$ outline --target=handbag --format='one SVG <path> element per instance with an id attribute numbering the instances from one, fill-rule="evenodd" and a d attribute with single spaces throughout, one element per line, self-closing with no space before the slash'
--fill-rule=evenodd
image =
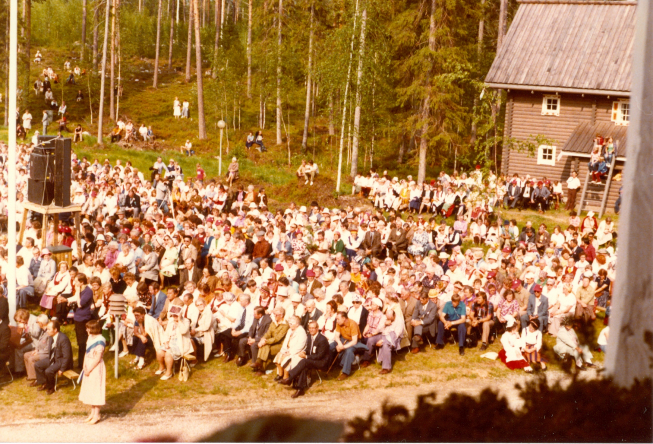
<path id="1" fill-rule="evenodd" d="M 189 378 L 191 370 L 189 365 L 186 359 L 182 357 L 181 364 L 178 378 L 180 382 L 186 382 Z"/>

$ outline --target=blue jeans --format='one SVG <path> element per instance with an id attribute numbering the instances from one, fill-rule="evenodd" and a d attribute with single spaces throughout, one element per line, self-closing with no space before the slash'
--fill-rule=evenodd
<path id="1" fill-rule="evenodd" d="M 157 199 L 156 201 L 160 210 L 164 213 L 168 213 L 170 211 L 168 207 L 167 202 L 166 200 L 161 200 Z"/>
<path id="2" fill-rule="evenodd" d="M 340 352 L 340 364 L 342 367 L 342 373 L 349 375 L 351 372 L 351 366 L 355 358 L 355 354 L 354 353 L 356 349 L 364 350 L 368 350 L 368 347 L 364 344 L 358 341 L 354 346 L 347 348 Z M 332 352 L 336 350 L 337 344 L 335 341 L 330 343 L 330 349 Z M 343 345 L 347 345 L 350 341 L 341 341 Z"/>
<path id="3" fill-rule="evenodd" d="M 466 327 L 465 323 L 464 323 L 451 327 L 457 329 L 458 341 L 459 347 L 463 347 L 465 345 L 466 333 Z M 437 344 L 444 345 L 444 340 L 445 328 L 444 323 L 440 320 L 438 320 L 438 329 L 436 341 Z"/>

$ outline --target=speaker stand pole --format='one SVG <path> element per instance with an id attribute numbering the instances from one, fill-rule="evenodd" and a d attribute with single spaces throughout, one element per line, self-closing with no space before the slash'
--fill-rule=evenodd
<path id="1" fill-rule="evenodd" d="M 17 51 L 18 39 L 17 35 L 18 23 L 18 7 L 17 0 L 10 0 L 9 7 L 10 12 L 9 65 L 9 96 L 8 141 L 8 211 L 8 266 L 6 272 L 8 291 L 9 318 L 11 324 L 15 324 L 14 317 L 16 309 L 16 273 L 15 269 L 16 261 L 16 190 L 16 158 L 17 151 L 16 128 L 17 103 L 16 99 L 17 93 Z"/>

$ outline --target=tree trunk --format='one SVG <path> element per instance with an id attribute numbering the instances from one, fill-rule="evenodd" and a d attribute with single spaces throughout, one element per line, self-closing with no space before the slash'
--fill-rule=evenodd
<path id="1" fill-rule="evenodd" d="M 94 20 L 93 38 L 92 59 L 93 69 L 97 71 L 98 65 L 98 51 L 99 29 L 99 15 L 101 0 L 98 1 L 95 7 L 94 13 L 94 17 L 93 22 Z"/>
<path id="2" fill-rule="evenodd" d="M 170 26 L 169 41 L 168 64 L 168 71 L 172 71 L 173 43 L 174 45 L 174 26 L 175 28 L 174 14 L 170 13 Z M 174 9 L 175 0 L 173 0 L 173 7 Z"/>
<path id="3" fill-rule="evenodd" d="M 201 37 L 199 15 L 199 0 L 193 0 L 195 39 L 196 61 L 196 75 L 198 102 L 198 115 L 199 139 L 203 140 L 207 138 L 206 131 L 204 109 L 203 84 L 202 62 L 201 45 Z"/>
<path id="4" fill-rule="evenodd" d="M 343 100 L 341 134 L 340 141 L 337 177 L 336 192 L 339 193 L 340 191 L 342 160 L 344 145 L 344 141 L 347 111 L 347 103 L 353 58 L 354 46 L 356 30 L 357 20 L 359 12 L 359 0 L 356 0 L 354 19 L 350 49 L 350 57 L 348 67 L 347 77 L 345 87 L 345 91 Z"/>
<path id="5" fill-rule="evenodd" d="M 202 27 L 203 29 L 206 25 L 207 19 L 207 12 L 209 8 L 209 5 L 208 0 L 203 0 L 202 13 Z"/>
<path id="6" fill-rule="evenodd" d="M 304 126 L 302 142 L 302 148 L 304 152 L 307 152 L 307 143 L 309 122 L 310 118 L 311 100 L 312 76 L 312 60 L 313 36 L 314 4 L 311 2 L 310 28 L 309 37 L 309 50 L 308 59 L 307 76 L 306 97 L 306 101 L 304 121 Z"/>
<path id="7" fill-rule="evenodd" d="M 500 6 L 498 26 L 497 43 L 497 52 L 501 48 L 506 31 L 507 21 L 508 4 L 508 0 L 500 0 Z"/>
<path id="8" fill-rule="evenodd" d="M 138 12 L 141 13 L 142 11 L 142 4 L 143 0 L 138 0 Z"/>
<path id="9" fill-rule="evenodd" d="M 82 0 L 82 25 L 81 48 L 81 60 L 84 61 L 86 53 L 86 45 L 87 23 L 87 0 Z M 27 0 L 28 3 L 32 0 Z"/>
<path id="10" fill-rule="evenodd" d="M 239 0 L 233 0 L 234 8 L 234 24 L 237 24 L 239 17 Z"/>
<path id="11" fill-rule="evenodd" d="M 153 79 L 153 88 L 157 89 L 158 79 L 159 64 L 160 46 L 161 25 L 162 9 L 162 0 L 159 0 L 158 3 L 157 28 L 156 40 L 155 59 Z"/>
<path id="12" fill-rule="evenodd" d="M 398 164 L 402 164 L 404 159 L 404 157 L 406 150 L 406 135 L 402 133 L 401 143 L 399 149 L 398 157 L 397 162 Z"/>
<path id="13" fill-rule="evenodd" d="M 247 43 L 247 87 L 246 94 L 248 99 L 251 99 L 252 72 L 251 68 L 252 62 L 252 12 L 253 6 L 252 4 L 253 0 L 248 0 L 248 20 Z"/>
<path id="14" fill-rule="evenodd" d="M 356 101 L 354 119 L 354 126 L 350 175 L 353 179 L 357 174 L 358 165 L 359 143 L 360 122 L 361 114 L 361 106 L 362 96 L 361 92 L 362 86 L 363 64 L 364 62 L 365 44 L 367 10 L 365 7 L 362 12 L 360 41 L 359 48 L 359 61 L 357 73 L 357 82 Z"/>
<path id="15" fill-rule="evenodd" d="M 116 17 L 117 9 L 116 4 L 118 0 L 106 0 L 111 1 L 112 5 L 111 24 L 111 34 L 110 38 L 111 42 L 110 53 L 110 99 L 109 116 L 110 120 L 114 121 L 116 120 L 115 111 L 115 95 L 114 91 L 115 85 L 115 66 L 116 56 L 115 52 L 116 32 Z"/>
<path id="16" fill-rule="evenodd" d="M 192 49 L 192 45 L 193 13 L 193 6 L 194 2 L 190 0 L 189 5 L 188 27 L 187 50 L 186 68 L 185 75 L 185 81 L 186 83 L 190 82 L 191 76 L 191 69 Z"/>
<path id="17" fill-rule="evenodd" d="M 212 77 L 213 79 L 217 78 L 217 70 L 218 72 L 217 60 L 219 48 L 221 32 L 221 19 L 222 15 L 221 10 L 222 0 L 215 0 L 215 19 L 216 27 L 214 45 L 214 57 L 213 64 Z"/>
<path id="18" fill-rule="evenodd" d="M 422 107 L 420 115 L 420 119 L 422 123 L 419 152 L 418 180 L 418 184 L 423 183 L 426 173 L 426 156 L 428 148 L 428 138 L 430 111 L 430 104 L 432 88 L 431 85 L 431 80 L 433 68 L 433 57 L 429 55 L 430 65 L 427 80 L 426 94 L 423 100 Z M 435 52 L 435 48 L 436 20 L 435 22 L 437 2 L 436 0 L 431 0 L 430 28 L 429 29 L 429 49 Z"/>
<path id="19" fill-rule="evenodd" d="M 277 145 L 282 145 L 281 112 L 281 75 L 282 71 L 281 64 L 281 55 L 282 33 L 283 0 L 279 0 L 278 15 L 278 39 L 277 62 L 277 87 L 276 110 L 276 116 L 277 120 L 276 125 L 276 139 Z"/>
<path id="20" fill-rule="evenodd" d="M 481 59 L 484 36 L 484 14 L 485 0 L 481 0 L 481 4 L 482 16 L 479 22 L 478 36 L 477 47 L 477 56 L 480 64 Z M 475 144 L 477 137 L 477 132 L 476 111 L 478 104 L 478 98 L 475 93 L 473 105 L 472 123 L 471 128 L 470 142 L 473 146 Z"/>
<path id="21" fill-rule="evenodd" d="M 30 56 L 31 48 L 31 0 L 24 0 L 24 17 L 25 51 L 25 67 L 24 67 L 26 75 L 24 90 L 26 96 L 30 88 L 30 72 L 31 54 Z"/>
<path id="22" fill-rule="evenodd" d="M 103 145 L 103 114 L 105 90 L 106 76 L 107 49 L 109 32 L 110 10 L 110 0 L 106 0 L 106 8 L 105 25 L 103 49 L 102 61 L 100 95 L 98 119 L 98 133 L 97 140 L 100 145 Z"/>
<path id="23" fill-rule="evenodd" d="M 329 95 L 329 117 L 328 132 L 329 136 L 333 136 L 335 135 L 334 114 L 334 106 L 333 93 L 332 91 Z"/>

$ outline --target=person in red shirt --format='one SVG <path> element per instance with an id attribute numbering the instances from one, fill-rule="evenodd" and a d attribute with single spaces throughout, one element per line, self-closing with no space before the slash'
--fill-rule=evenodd
<path id="1" fill-rule="evenodd" d="M 199 163 L 196 166 L 196 179 L 203 182 L 206 176 L 206 174 L 204 170 L 202 168 Z"/>

